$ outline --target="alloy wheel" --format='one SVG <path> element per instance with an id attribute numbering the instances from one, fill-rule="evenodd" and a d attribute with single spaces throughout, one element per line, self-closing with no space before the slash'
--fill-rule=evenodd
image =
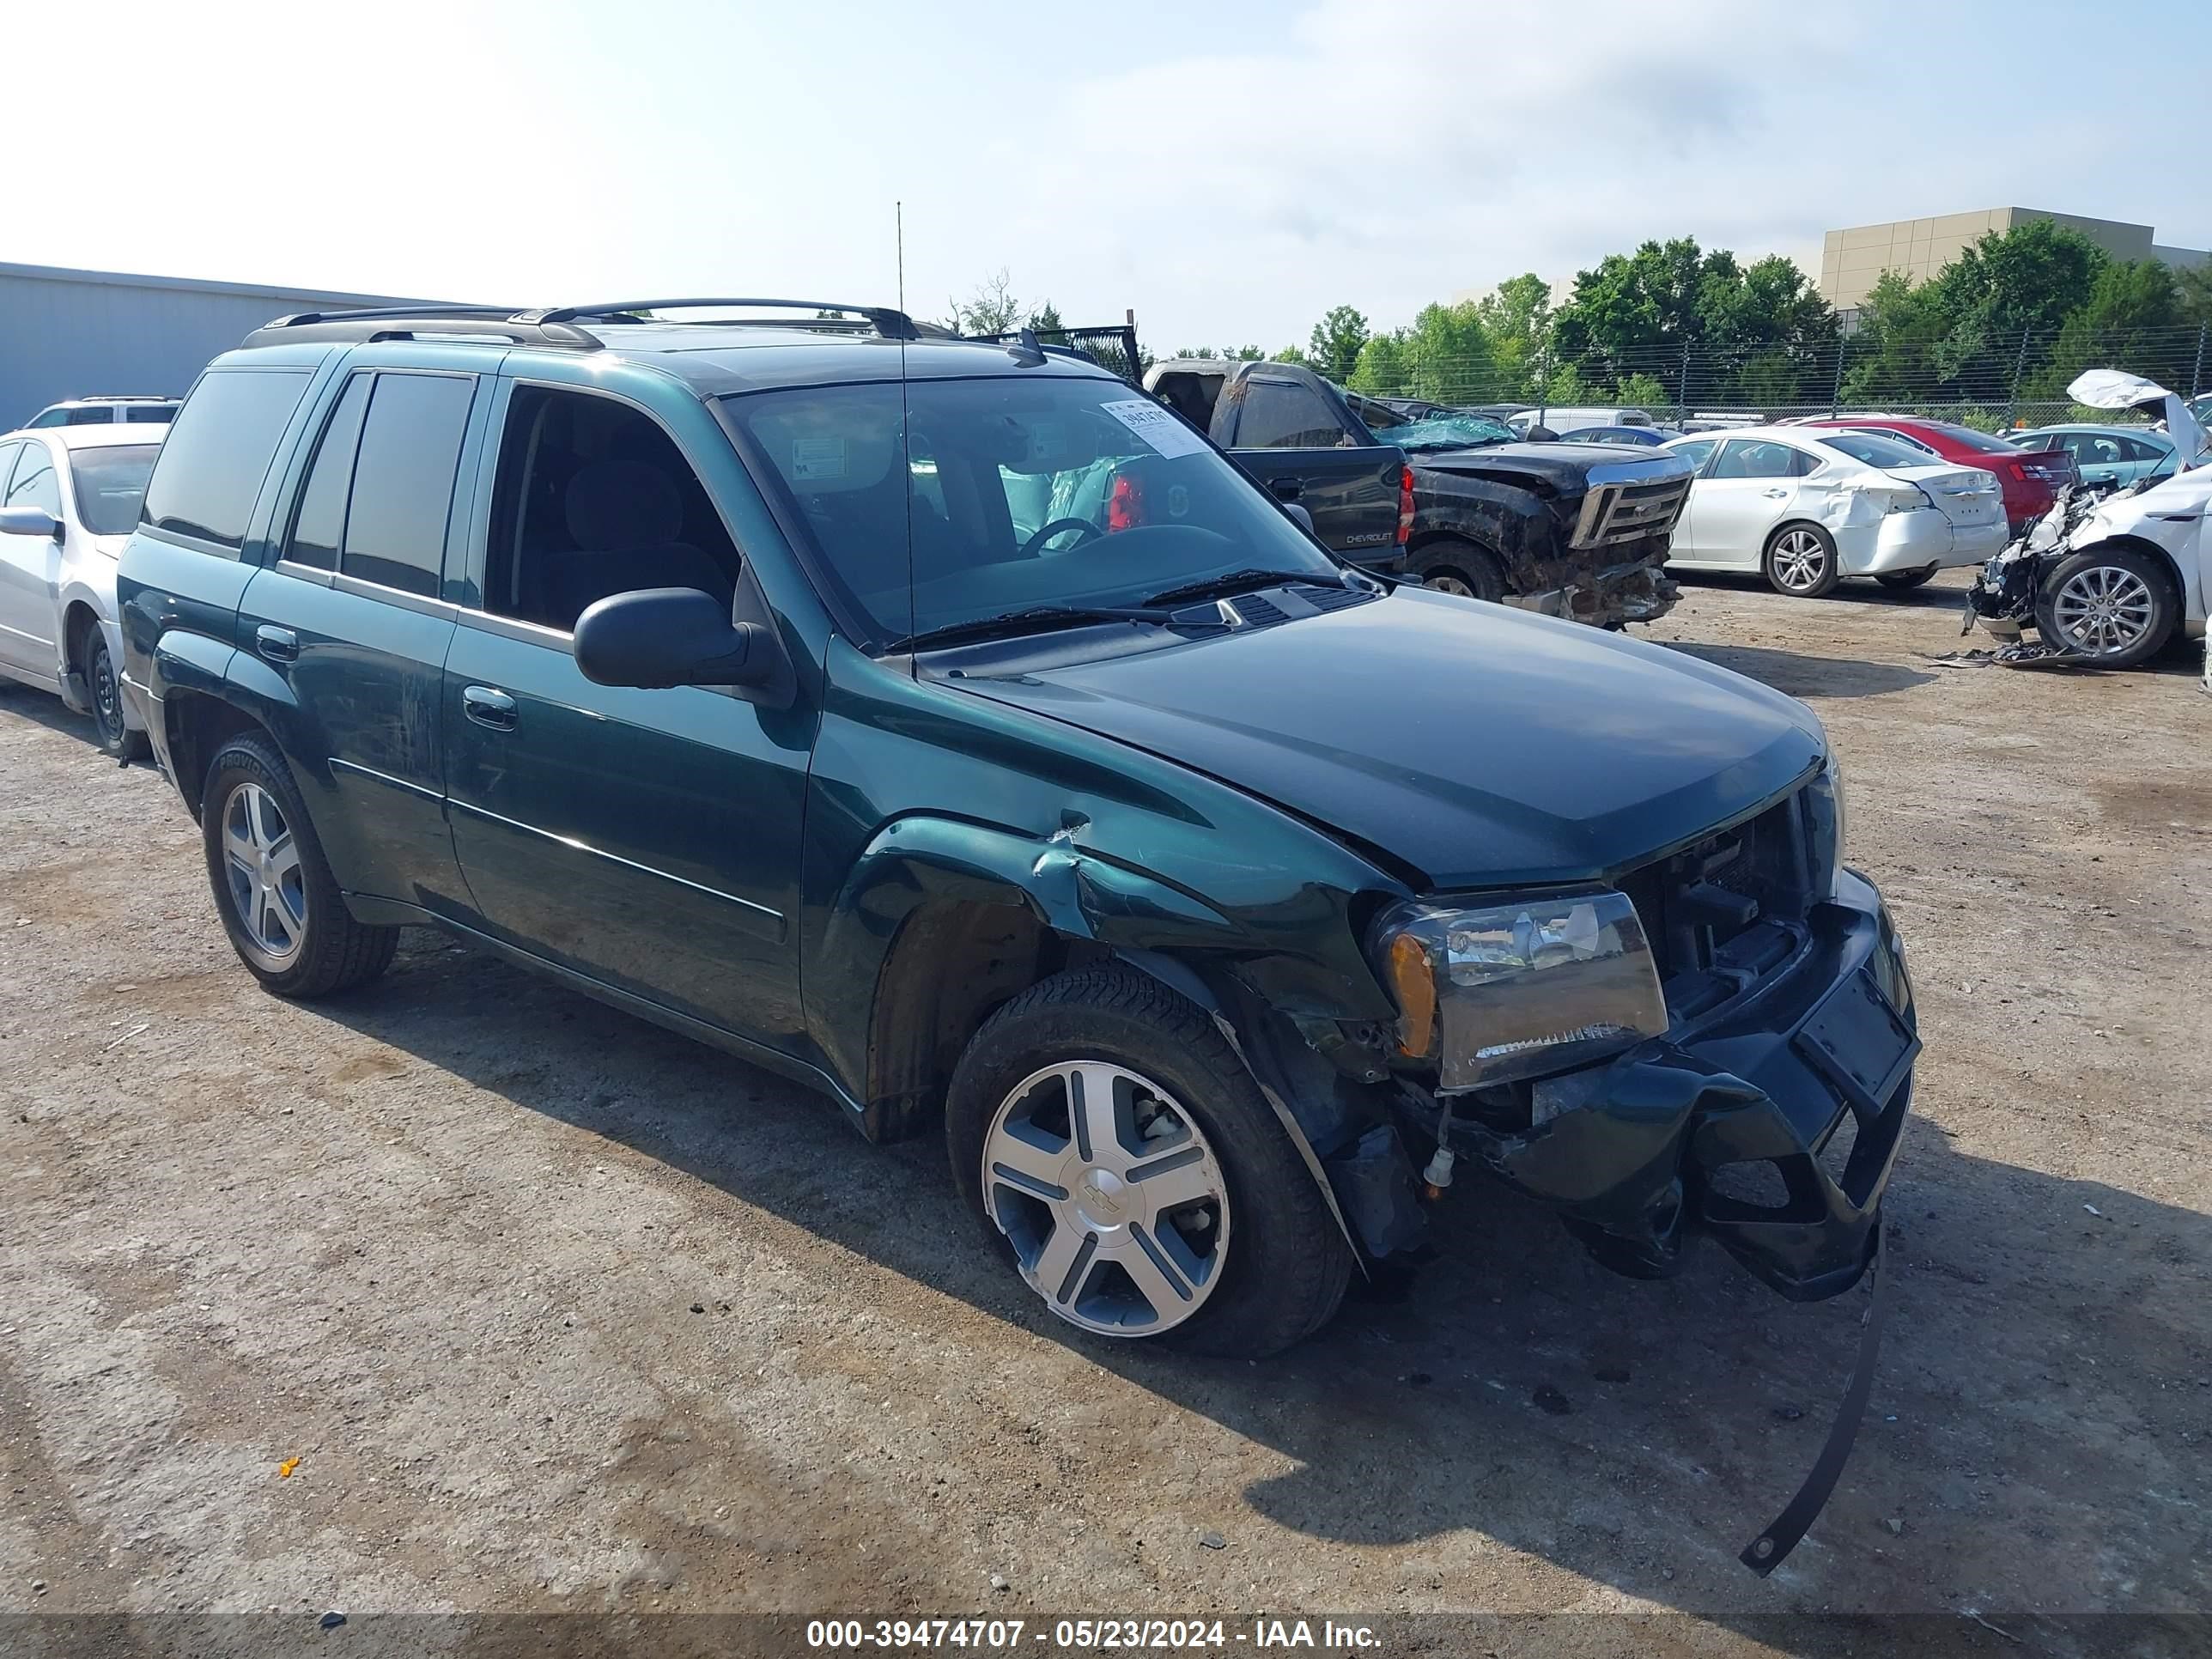
<path id="1" fill-rule="evenodd" d="M 307 922 L 305 882 L 297 842 L 273 795 L 251 781 L 239 783 L 224 800 L 220 823 L 226 880 L 237 920 L 250 943 L 276 968 L 282 968 L 297 956 L 304 943 Z"/>
<path id="2" fill-rule="evenodd" d="M 1017 1085 L 1000 1105 L 984 1143 L 981 1174 L 986 1207 L 1014 1249 L 1024 1278 L 1058 1316 L 1088 1330 L 1112 1335 L 1149 1336 L 1182 1323 L 1197 1312 L 1220 1283 L 1231 1226 L 1226 1182 L 1211 1146 L 1192 1115 L 1162 1087 L 1138 1073 L 1105 1061 L 1079 1060 L 1041 1069 Z"/>
<path id="3" fill-rule="evenodd" d="M 2138 644 L 2148 632 L 2155 612 L 2155 602 L 2147 585 L 2136 573 L 2118 566 L 2097 565 L 2076 573 L 2060 587 L 2051 604 L 2051 616 L 2067 648 L 2088 656 L 2116 654 Z"/>
<path id="4" fill-rule="evenodd" d="M 1473 587 L 1465 580 L 1458 576 L 1448 574 L 1434 574 L 1425 579 L 1423 585 L 1431 590 L 1469 598 L 1474 597 Z"/>
<path id="5" fill-rule="evenodd" d="M 1784 533 L 1776 544 L 1773 562 L 1777 580 L 1784 589 L 1796 593 L 1808 592 L 1819 585 L 1826 572 L 1827 552 L 1820 538 L 1809 530 L 1797 529 Z"/>

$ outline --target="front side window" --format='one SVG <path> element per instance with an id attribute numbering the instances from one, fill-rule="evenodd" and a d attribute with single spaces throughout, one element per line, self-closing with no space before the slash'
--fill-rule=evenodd
<path id="1" fill-rule="evenodd" d="M 137 521 L 145 489 L 160 448 L 155 443 L 133 444 L 80 448 L 70 451 L 70 468 L 78 519 L 88 532 L 97 536 L 127 535 Z"/>
<path id="2" fill-rule="evenodd" d="M 483 609 L 493 614 L 568 633 L 583 610 L 599 599 L 648 587 L 686 587 L 708 592 L 726 605 L 732 599 L 739 567 L 738 555 L 702 484 L 673 441 L 649 416 L 613 398 L 547 387 L 520 386 L 510 398 L 492 502 Z"/>
<path id="3" fill-rule="evenodd" d="M 819 575 L 862 615 L 879 641 L 1042 606 L 1127 606 L 1184 585 L 1254 568 L 1336 582 L 1337 569 L 1237 467 L 1157 404 L 1113 381 L 1041 376 L 817 387 L 732 396 L 724 404 L 807 528 Z"/>
<path id="4" fill-rule="evenodd" d="M 34 441 L 25 444 L 4 495 L 4 506 L 17 507 L 33 507 L 59 520 L 62 511 L 59 485 L 50 455 L 44 442 Z"/>
<path id="5" fill-rule="evenodd" d="M 114 423 L 117 418 L 115 406 L 101 404 L 77 406 L 66 411 L 64 424 L 72 426 Z"/>
<path id="6" fill-rule="evenodd" d="M 1338 418 L 1318 393 L 1307 386 L 1255 377 L 1244 381 L 1241 411 L 1235 430 L 1234 447 L 1240 448 L 1329 448 L 1346 441 L 1346 434 Z"/>
<path id="7" fill-rule="evenodd" d="M 473 377 L 380 372 L 375 376 L 359 440 L 339 565 L 341 574 L 408 592 L 434 598 L 440 590 L 444 545 L 462 444 L 476 384 Z"/>
<path id="8" fill-rule="evenodd" d="M 1813 471 L 1817 463 L 1810 454 L 1785 443 L 1767 440 L 1731 439 L 1725 442 L 1711 475 L 1714 479 L 1773 479 L 1802 476 Z"/>
<path id="9" fill-rule="evenodd" d="M 195 537 L 235 551 L 241 547 L 253 505 L 280 439 L 309 381 L 307 369 L 210 369 L 177 414 L 147 488 L 141 521 L 161 530 Z"/>
<path id="10" fill-rule="evenodd" d="M 44 428 L 61 426 L 68 420 L 70 411 L 64 408 L 55 407 L 43 410 L 27 424 L 30 428 Z"/>

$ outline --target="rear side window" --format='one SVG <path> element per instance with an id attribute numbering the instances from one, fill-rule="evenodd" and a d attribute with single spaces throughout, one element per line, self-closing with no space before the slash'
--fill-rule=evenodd
<path id="1" fill-rule="evenodd" d="M 1716 479 L 1763 479 L 1805 476 L 1819 464 L 1810 453 L 1780 442 L 1759 440 L 1734 439 L 1727 441 L 1711 477 Z"/>
<path id="2" fill-rule="evenodd" d="M 472 377 L 385 373 L 377 374 L 361 431 L 343 532 L 341 574 L 428 598 L 439 593 L 445 539 L 462 444 L 476 384 Z"/>
<path id="3" fill-rule="evenodd" d="M 310 374 L 301 370 L 223 369 L 209 372 L 191 395 L 171 428 L 147 491 L 142 522 L 162 530 L 198 538 L 234 551 L 241 547 L 254 501 L 283 431 L 306 390 Z"/>
<path id="4" fill-rule="evenodd" d="M 164 404 L 153 405 L 131 405 L 125 408 L 123 419 L 127 423 L 166 424 L 173 419 L 176 405 Z"/>
<path id="5" fill-rule="evenodd" d="M 1318 394 L 1308 388 L 1288 383 L 1256 379 L 1246 382 L 1241 414 L 1236 431 L 1235 447 L 1249 448 L 1293 448 L 1334 447 L 1346 438 L 1343 428 Z"/>
<path id="6" fill-rule="evenodd" d="M 350 378 L 319 443 L 313 462 L 296 509 L 292 531 L 282 556 L 292 562 L 335 571 L 343 536 L 357 446 L 373 376 L 359 373 Z"/>

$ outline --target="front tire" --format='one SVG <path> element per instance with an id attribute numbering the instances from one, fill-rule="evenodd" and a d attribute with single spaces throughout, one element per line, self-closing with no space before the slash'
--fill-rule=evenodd
<path id="1" fill-rule="evenodd" d="M 957 1063 L 947 1097 L 945 1135 L 955 1179 L 965 1204 L 1054 1314 L 1096 1334 L 1151 1340 L 1197 1353 L 1261 1358 L 1285 1349 L 1325 1324 L 1342 1301 L 1353 1265 L 1351 1252 L 1310 1171 L 1243 1064 L 1202 1009 L 1146 974 L 1120 966 L 1073 970 L 1038 983 L 986 1021 Z"/>
<path id="2" fill-rule="evenodd" d="M 124 762 L 143 761 L 150 751 L 145 733 L 130 729 L 125 720 L 122 689 L 103 630 L 96 622 L 84 626 L 76 656 L 82 664 L 88 700 L 100 746 L 107 756 Z"/>
<path id="3" fill-rule="evenodd" d="M 2044 641 L 2112 669 L 2132 668 L 2162 649 L 2179 623 L 2179 607 L 2162 562 L 2135 548 L 2115 546 L 2076 552 L 2057 564 L 2045 579 L 2035 600 L 2037 623 Z"/>
<path id="4" fill-rule="evenodd" d="M 1474 544 L 1455 538 L 1445 538 L 1425 544 L 1413 556 L 1413 565 L 1424 586 L 1436 591 L 1495 602 L 1503 601 L 1506 592 L 1506 581 L 1502 564 L 1493 554 Z"/>
<path id="5" fill-rule="evenodd" d="M 1762 562 L 1768 582 L 1779 592 L 1792 598 L 1820 599 L 1832 592 L 1841 578 L 1836 544 L 1828 532 L 1819 526 L 1801 522 L 1784 525 L 1770 538 Z"/>
<path id="6" fill-rule="evenodd" d="M 230 740 L 213 757 L 200 799 L 204 853 L 218 912 L 239 957 L 269 991 L 289 998 L 311 999 L 351 988 L 380 975 L 392 960 L 399 933 L 396 927 L 365 925 L 352 917 L 327 864 L 303 800 L 282 757 L 264 738 L 243 734 Z"/>

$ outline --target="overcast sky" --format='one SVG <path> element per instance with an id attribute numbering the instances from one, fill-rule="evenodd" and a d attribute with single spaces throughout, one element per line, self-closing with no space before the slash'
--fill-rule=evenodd
<path id="1" fill-rule="evenodd" d="M 1670 234 L 1816 265 L 1824 228 L 2008 204 L 2153 223 L 2164 243 L 2212 247 L 2200 90 L 2212 58 L 2212 6 L 2201 0 L 1929 3 L 1589 0 L 1521 6 L 1449 0 L 1123 0 L 1105 5 L 644 0 L 336 7 L 102 1 L 11 8 L 6 35 L 19 150 L 0 260 L 521 304 L 737 292 L 882 301 L 895 293 L 893 202 L 904 199 L 907 305 L 928 317 L 1002 266 L 1022 300 L 1053 299 L 1068 323 L 1116 320 L 1131 307 L 1150 346 L 1301 343 L 1321 311 L 1347 301 L 1387 327 L 1435 300 L 1531 269 L 1562 283 L 1607 252 Z M 2189 94 L 2170 147 L 2157 130 L 2160 90 Z"/>

